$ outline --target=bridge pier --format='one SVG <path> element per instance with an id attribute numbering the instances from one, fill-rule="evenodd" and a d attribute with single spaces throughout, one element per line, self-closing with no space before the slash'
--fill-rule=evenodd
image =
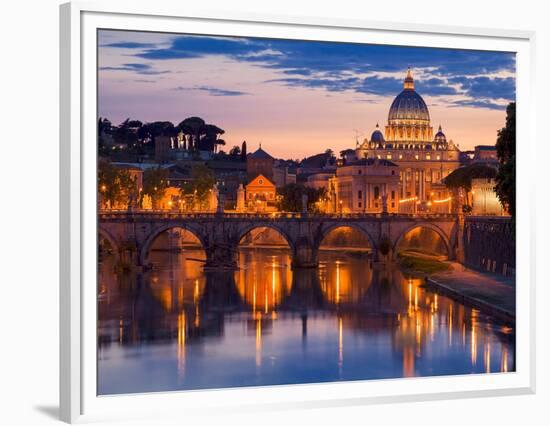
<path id="1" fill-rule="evenodd" d="M 291 265 L 293 269 L 298 268 L 316 268 L 318 265 L 318 248 L 314 246 L 307 241 L 298 241 L 293 250 L 292 263 Z"/>
<path id="2" fill-rule="evenodd" d="M 222 242 L 214 242 L 214 243 L 205 248 L 206 257 L 206 261 L 204 265 L 204 270 L 216 271 L 225 270 L 234 270 L 238 269 L 238 263 L 237 259 L 238 255 L 237 248 L 235 245 Z"/>

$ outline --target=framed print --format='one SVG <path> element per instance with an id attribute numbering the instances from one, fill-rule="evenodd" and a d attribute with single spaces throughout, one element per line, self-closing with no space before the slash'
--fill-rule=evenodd
<path id="1" fill-rule="evenodd" d="M 61 6 L 61 415 L 66 422 L 188 413 L 208 409 L 267 408 L 515 394 L 534 392 L 534 215 L 530 165 L 534 154 L 533 56 L 534 35 L 524 32 L 298 18 L 218 14 L 174 7 L 71 3 Z"/>

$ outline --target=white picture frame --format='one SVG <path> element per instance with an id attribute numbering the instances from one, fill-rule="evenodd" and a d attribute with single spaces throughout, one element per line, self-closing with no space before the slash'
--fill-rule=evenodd
<path id="1" fill-rule="evenodd" d="M 72 2 L 61 6 L 60 57 L 60 212 L 60 408 L 61 419 L 69 423 L 114 419 L 144 418 L 150 416 L 183 417 L 186 413 L 204 410 L 249 409 L 363 404 L 534 393 L 535 389 L 535 296 L 534 251 L 535 243 L 534 170 L 528 166 L 533 163 L 535 154 L 534 59 L 535 36 L 533 32 L 456 27 L 283 16 L 271 16 L 200 10 L 156 1 L 147 3 L 125 2 Z M 433 377 L 312 384 L 112 396 L 97 396 L 96 379 L 96 216 L 96 40 L 98 28 L 292 38 L 489 50 L 513 51 L 517 53 L 517 239 L 517 275 L 516 372 L 503 374 Z"/>

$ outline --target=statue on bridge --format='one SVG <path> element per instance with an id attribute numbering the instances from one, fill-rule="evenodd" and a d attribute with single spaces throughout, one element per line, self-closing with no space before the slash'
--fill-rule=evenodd
<path id="1" fill-rule="evenodd" d="M 387 201 L 388 197 L 387 193 L 386 193 L 381 196 L 382 208 L 382 214 L 388 214 L 388 210 Z"/>

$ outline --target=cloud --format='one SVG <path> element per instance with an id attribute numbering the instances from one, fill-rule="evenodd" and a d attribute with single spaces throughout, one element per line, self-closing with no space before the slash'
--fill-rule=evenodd
<path id="1" fill-rule="evenodd" d="M 240 91 L 223 89 L 205 86 L 193 87 L 189 88 L 189 87 L 178 86 L 172 90 L 185 91 L 200 91 L 205 92 L 213 96 L 240 96 L 249 95 L 249 93 Z"/>
<path id="2" fill-rule="evenodd" d="M 282 77 L 267 81 L 292 87 L 319 88 L 329 92 L 352 91 L 361 94 L 371 94 L 383 96 L 397 95 L 402 88 L 404 71 L 408 65 L 414 70 L 416 88 L 421 94 L 434 97 L 459 95 L 469 97 L 471 106 L 487 108 L 494 108 L 497 100 L 505 99 L 511 101 L 515 98 L 515 53 L 499 52 L 346 43 L 252 38 L 195 36 L 175 36 L 164 46 L 139 46 L 145 48 L 132 56 L 153 61 L 182 60 L 212 56 L 220 56 L 276 71 Z M 219 93 L 219 96 L 232 96 L 230 89 L 228 94 Z M 115 44 L 128 46 L 130 42 L 120 42 Z M 136 45 L 146 45 L 149 43 L 136 43 Z M 135 71 L 145 73 L 145 70 Z"/>
<path id="3" fill-rule="evenodd" d="M 184 36 L 173 39 L 170 46 L 166 48 L 152 48 L 136 54 L 135 56 L 140 58 L 157 60 L 178 59 L 185 59 L 201 57 L 209 55 L 221 55 L 235 57 L 247 58 L 251 61 L 257 61 L 266 56 L 278 56 L 271 53 L 257 57 L 258 53 L 266 49 L 263 43 L 239 38 L 224 38 L 193 36 Z"/>
<path id="4" fill-rule="evenodd" d="M 450 82 L 459 84 L 462 90 L 469 96 L 473 98 L 512 99 L 515 97 L 515 79 L 510 77 L 506 78 L 491 78 L 483 76 L 479 77 L 468 77 L 462 76 L 448 79 Z"/>
<path id="5" fill-rule="evenodd" d="M 154 69 L 150 64 L 136 63 L 127 63 L 119 66 L 110 66 L 100 67 L 99 69 L 103 71 L 131 71 L 139 74 L 146 75 L 157 75 L 170 73 L 170 71 L 159 71 Z"/>
<path id="6" fill-rule="evenodd" d="M 488 99 L 484 99 L 478 100 L 471 99 L 469 100 L 460 100 L 452 101 L 450 105 L 452 107 L 469 107 L 484 108 L 496 110 L 505 110 L 508 103 L 500 104 Z"/>
<path id="7" fill-rule="evenodd" d="M 129 42 L 113 42 L 115 43 L 110 43 L 101 45 L 101 47 L 123 48 L 130 49 L 139 49 L 152 48 L 156 46 L 154 43 Z"/>

